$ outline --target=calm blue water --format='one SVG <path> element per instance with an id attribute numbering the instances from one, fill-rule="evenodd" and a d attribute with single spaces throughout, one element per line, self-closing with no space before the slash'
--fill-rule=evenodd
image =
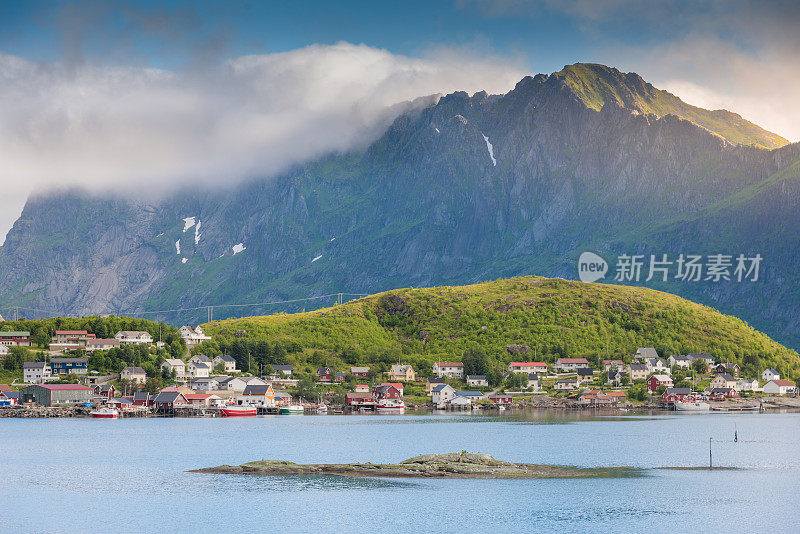
<path id="1" fill-rule="evenodd" d="M 584 419 L 533 413 L 527 417 L 463 415 L 349 416 L 286 416 L 233 419 L 140 419 L 116 420 L 66 419 L 0 419 L 0 532 L 79 532 L 362 531 L 366 530 L 460 532 L 539 530 L 617 532 L 797 532 L 800 516 L 800 414 L 705 414 Z M 187 469 L 273 458 L 301 462 L 396 461 L 424 453 L 466 450 L 489 453 L 502 460 L 589 466 L 620 465 L 644 467 L 705 465 L 708 461 L 708 436 L 714 437 L 714 463 L 745 468 L 727 472 L 653 471 L 646 478 L 577 480 L 380 480 L 327 477 L 280 478 L 186 473 Z M 739 430 L 739 443 L 733 443 L 734 422 Z"/>

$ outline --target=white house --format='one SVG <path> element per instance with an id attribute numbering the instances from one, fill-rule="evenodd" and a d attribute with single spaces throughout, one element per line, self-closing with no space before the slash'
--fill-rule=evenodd
<path id="1" fill-rule="evenodd" d="M 471 406 L 472 402 L 472 398 L 465 396 L 455 396 L 446 403 L 450 406 L 457 407 L 464 407 Z"/>
<path id="2" fill-rule="evenodd" d="M 762 380 L 766 381 L 779 380 L 781 375 L 775 369 L 769 368 L 763 371 L 761 376 Z"/>
<path id="3" fill-rule="evenodd" d="M 239 392 L 243 392 L 248 385 L 268 385 L 265 381 L 257 377 L 234 377 L 220 382 L 220 387 L 227 390 Z"/>
<path id="4" fill-rule="evenodd" d="M 438 405 L 445 404 L 453 398 L 455 397 L 455 390 L 450 385 L 446 384 L 442 384 L 433 388 L 431 392 L 431 399 L 433 404 Z"/>
<path id="5" fill-rule="evenodd" d="M 574 378 L 569 379 L 557 380 L 554 385 L 554 389 L 558 391 L 569 391 L 577 389 L 578 385 L 578 379 Z"/>
<path id="6" fill-rule="evenodd" d="M 435 362 L 433 365 L 432 370 L 435 375 L 440 378 L 448 377 L 449 378 L 463 378 L 464 374 L 464 367 L 462 362 Z"/>
<path id="7" fill-rule="evenodd" d="M 117 339 L 121 345 L 152 344 L 153 340 L 152 336 L 148 332 L 142 331 L 120 331 L 115 335 L 115 339 Z"/>
<path id="8" fill-rule="evenodd" d="M 589 368 L 589 362 L 584 358 L 558 358 L 554 366 L 555 370 L 560 370 L 565 372 L 570 371 L 575 371 L 582 368 Z"/>
<path id="9" fill-rule="evenodd" d="M 221 364 L 224 364 L 224 373 L 233 373 L 237 372 L 236 365 L 236 361 L 233 357 L 226 355 L 220 355 L 214 357 L 212 362 L 214 368 Z"/>
<path id="10" fill-rule="evenodd" d="M 488 383 L 487 379 L 485 375 L 468 375 L 466 379 L 467 384 L 471 386 L 487 387 Z"/>
<path id="11" fill-rule="evenodd" d="M 534 373 L 541 373 L 546 374 L 547 370 L 547 363 L 543 362 L 511 362 L 508 366 L 508 371 L 512 373 L 523 373 L 527 374 Z"/>
<path id="12" fill-rule="evenodd" d="M 170 374 L 174 370 L 175 372 L 176 380 L 181 381 L 185 381 L 186 377 L 186 366 L 185 362 L 179 359 L 168 358 L 161 364 L 161 369 L 166 369 Z"/>
<path id="13" fill-rule="evenodd" d="M 760 391 L 760 387 L 758 379 L 741 379 L 737 381 L 735 389 L 738 391 Z"/>
<path id="14" fill-rule="evenodd" d="M 121 378 L 125 380 L 133 381 L 137 383 L 144 384 L 146 381 L 146 374 L 143 368 L 139 367 L 125 367 L 121 373 Z"/>
<path id="15" fill-rule="evenodd" d="M 603 366 L 605 372 L 609 372 L 613 369 L 622 370 L 624 367 L 624 362 L 621 360 L 603 360 Z"/>
<path id="16" fill-rule="evenodd" d="M 796 393 L 796 386 L 794 382 L 784 379 L 778 379 L 774 380 L 771 380 L 764 385 L 763 392 L 770 395 L 788 395 Z"/>
<path id="17" fill-rule="evenodd" d="M 669 366 L 688 369 L 691 368 L 692 360 L 688 356 L 682 355 L 671 355 L 668 359 Z"/>
<path id="18" fill-rule="evenodd" d="M 25 383 L 34 384 L 41 384 L 51 380 L 51 371 L 49 365 L 45 362 L 23 362 L 23 379 Z"/>
<path id="19" fill-rule="evenodd" d="M 662 359 L 658 358 L 645 359 L 645 364 L 647 368 L 648 373 L 671 374 L 671 368 Z"/>
<path id="20" fill-rule="evenodd" d="M 196 378 L 207 378 L 210 376 L 211 366 L 207 363 L 202 362 L 190 361 L 187 368 L 189 378 L 193 379 Z"/>
<path id="21" fill-rule="evenodd" d="M 274 392 L 271 385 L 248 385 L 241 394 L 237 395 L 237 403 L 254 406 L 275 407 Z"/>
<path id="22" fill-rule="evenodd" d="M 182 326 L 179 330 L 179 334 L 184 341 L 188 350 L 204 341 L 212 340 L 210 336 L 206 335 L 202 328 L 198 325 L 197 327 L 193 328 L 187 325 L 188 326 Z"/>

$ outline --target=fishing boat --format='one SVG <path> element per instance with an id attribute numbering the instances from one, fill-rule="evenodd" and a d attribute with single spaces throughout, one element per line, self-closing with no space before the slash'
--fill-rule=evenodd
<path id="1" fill-rule="evenodd" d="M 288 404 L 290 405 L 285 405 L 281 407 L 279 413 L 282 415 L 301 415 L 305 412 L 303 406 L 296 404 Z"/>
<path id="2" fill-rule="evenodd" d="M 711 406 L 707 402 L 699 401 L 681 401 L 679 400 L 675 402 L 675 411 L 710 411 Z"/>
<path id="3" fill-rule="evenodd" d="M 91 411 L 90 414 L 93 418 L 105 418 L 114 419 L 118 418 L 119 414 L 118 410 L 111 408 L 102 408 L 98 410 Z"/>
<path id="4" fill-rule="evenodd" d="M 319 403 L 316 408 L 316 413 L 319 414 L 327 414 L 328 412 L 328 406 L 323 403 Z"/>
<path id="5" fill-rule="evenodd" d="M 405 409 L 405 403 L 400 399 L 378 399 L 376 406 L 376 410 L 378 414 L 388 415 L 403 414 Z"/>
<path id="6" fill-rule="evenodd" d="M 227 405 L 219 409 L 220 410 L 221 415 L 225 417 L 252 416 L 257 416 L 257 407 L 253 406 L 241 405 Z"/>

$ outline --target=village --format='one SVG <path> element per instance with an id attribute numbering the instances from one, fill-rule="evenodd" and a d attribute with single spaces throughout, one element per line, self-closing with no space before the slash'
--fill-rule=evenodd
<path id="1" fill-rule="evenodd" d="M 798 407 L 796 383 L 782 377 L 778 369 L 764 368 L 758 376 L 745 376 L 737 363 L 717 362 L 710 354 L 698 353 L 661 357 L 653 347 L 643 347 L 616 360 L 603 359 L 593 366 L 587 358 L 558 358 L 553 361 L 509 361 L 501 386 L 492 386 L 485 375 L 466 375 L 463 361 L 435 362 L 425 372 L 401 361 L 378 374 L 368 366 L 350 366 L 344 370 L 320 365 L 313 374 L 297 373 L 292 364 L 269 365 L 269 374 L 240 373 L 236 359 L 226 355 L 191 354 L 191 348 L 211 339 L 200 327 L 183 326 L 178 330 L 188 350 L 185 358 L 164 358 L 159 370 L 161 377 L 170 377 L 171 384 L 154 390 L 147 372 L 140 366 L 126 366 L 118 373 L 102 375 L 90 369 L 88 356 L 69 356 L 74 350 L 88 354 L 127 345 L 158 347 L 150 333 L 142 331 L 118 331 L 113 338 L 100 339 L 84 330 L 57 330 L 50 341 L 47 361 L 24 361 L 22 381 L 0 385 L 0 416 L 37 417 L 65 415 L 82 415 L 103 418 L 141 416 L 252 416 L 262 414 L 401 414 L 408 410 L 499 410 L 533 408 L 702 411 L 719 410 L 760 410 Z M 0 360 L 13 346 L 31 347 L 30 332 L 0 332 Z M 519 346 L 508 346 L 509 356 L 520 355 Z"/>

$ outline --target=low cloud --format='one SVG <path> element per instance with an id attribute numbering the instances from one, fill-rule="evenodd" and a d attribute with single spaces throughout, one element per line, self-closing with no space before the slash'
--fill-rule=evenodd
<path id="1" fill-rule="evenodd" d="M 205 68 L 177 72 L 144 67 L 101 66 L 84 62 L 36 63 L 0 53 L 0 181 L 6 188 L 0 200 L 0 237 L 10 227 L 30 191 L 55 186 L 75 185 L 103 191 L 149 191 L 191 184 L 220 185 L 254 177 L 268 177 L 289 167 L 335 151 L 344 151 L 364 146 L 377 137 L 404 107 L 395 105 L 431 94 L 460 90 L 499 93 L 508 91 L 524 74 L 521 68 L 506 61 L 441 50 L 423 58 L 402 56 L 369 46 L 340 43 L 333 45 L 316 45 L 288 52 L 240 57 Z"/>

